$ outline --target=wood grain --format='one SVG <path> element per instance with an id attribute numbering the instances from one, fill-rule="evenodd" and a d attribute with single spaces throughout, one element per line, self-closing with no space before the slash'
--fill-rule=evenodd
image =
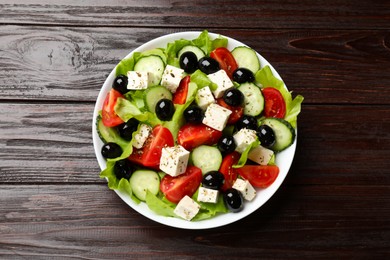
<path id="1" fill-rule="evenodd" d="M 0 183 L 93 183 L 100 182 L 98 175 L 100 171 L 94 153 L 92 142 L 92 120 L 93 104 L 67 103 L 62 104 L 48 103 L 0 103 L 0 130 L 2 134 L 0 138 Z M 366 183 L 381 185 L 390 184 L 390 177 L 388 173 L 390 153 L 390 106 L 351 106 L 329 105 L 304 105 L 302 112 L 299 119 L 298 142 L 296 156 L 287 181 L 292 184 L 311 184 L 334 185 L 347 184 L 362 185 Z M 375 178 L 372 178 L 372 172 L 375 172 Z M 354 116 L 355 111 L 359 111 L 358 115 Z"/>
<path id="2" fill-rule="evenodd" d="M 37 104 L 15 103 L 0 104 L 0 127 L 1 131 L 0 144 L 0 162 L 1 182 L 28 182 L 32 183 L 59 182 L 95 182 L 99 180 L 98 176 L 99 172 L 96 158 L 94 154 L 92 139 L 92 125 L 93 105 L 84 105 L 76 103 L 55 104 L 51 103 Z"/>
<path id="3" fill-rule="evenodd" d="M 17 4 L 13 1 L 5 0 L 0 6 L 0 23 L 7 24 L 72 25 L 96 26 L 133 27 L 149 27 L 154 28 L 158 27 L 207 28 L 247 28 L 251 29 L 278 28 L 282 29 L 309 28 L 326 29 L 330 28 L 339 29 L 388 29 L 390 22 L 389 12 L 390 8 L 390 3 L 384 0 L 370 1 L 345 1 L 341 2 L 332 0 L 302 3 L 302 1 L 294 0 L 286 2 L 260 1 L 226 1 L 222 4 L 217 0 L 186 1 L 182 0 L 174 1 L 139 1 L 135 0 L 123 1 L 76 1 L 72 0 L 60 1 L 26 1 L 21 4 Z"/>
<path id="4" fill-rule="evenodd" d="M 302 259 L 389 259 L 390 251 L 390 2 L 385 0 L 367 1 L 313 1 L 297 0 L 281 1 L 153 0 L 149 1 L 127 0 L 50 0 L 26 0 L 22 1 L 1 0 L 0 5 L 0 259 Z M 287 178 L 272 198 L 256 212 L 234 224 L 209 230 L 184 230 L 163 226 L 144 217 L 125 204 L 99 177 L 100 170 L 94 154 L 91 129 L 94 104 L 104 80 L 118 62 L 133 49 L 154 38 L 174 32 L 203 29 L 229 36 L 249 45 L 263 55 L 278 71 L 290 90 L 306 97 L 299 117 L 297 151 Z"/>
<path id="5" fill-rule="evenodd" d="M 0 73 L 0 100 L 38 100 L 95 101 L 99 91 L 105 79 L 118 62 L 133 49 L 156 37 L 181 30 L 132 28 L 109 28 L 0 26 L 0 65 L 3 69 Z M 390 104 L 390 31 L 323 31 L 307 30 L 285 30 L 281 31 L 265 30 L 215 30 L 215 32 L 232 37 L 247 44 L 262 54 L 275 68 L 281 75 L 289 89 L 306 97 L 305 103 L 322 103 L 326 104 L 343 103 L 366 104 Z"/>
<path id="6" fill-rule="evenodd" d="M 126 205 L 111 191 L 100 185 L 67 185 L 11 186 L 3 185 L 0 191 L 0 202 L 4 202 L 0 210 L 0 256 L 7 258 L 11 256 L 30 257 L 102 258 L 119 259 L 130 255 L 134 257 L 171 259 L 173 252 L 177 257 L 189 258 L 204 257 L 238 259 L 259 255 L 265 258 L 283 258 L 287 255 L 291 258 L 302 257 L 327 258 L 335 255 L 355 258 L 382 257 L 389 253 L 390 244 L 389 221 L 380 217 L 388 213 L 390 203 L 389 196 L 383 197 L 377 194 L 390 194 L 390 187 L 354 186 L 345 185 L 329 186 L 283 187 L 264 207 L 236 224 L 209 230 L 179 230 L 155 223 L 137 213 Z M 173 250 L 172 244 L 182 245 Z M 100 250 L 92 250 L 92 245 Z M 245 252 L 237 249 L 245 247 Z M 327 213 L 320 210 L 327 208 Z"/>

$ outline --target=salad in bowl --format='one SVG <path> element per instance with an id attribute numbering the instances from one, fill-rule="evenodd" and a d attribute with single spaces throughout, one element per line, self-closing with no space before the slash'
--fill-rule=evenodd
<path id="1" fill-rule="evenodd" d="M 264 58 L 249 46 L 228 37 L 203 31 L 175 33 L 155 39 L 134 50 L 117 65 L 107 78 L 100 92 L 95 106 L 93 122 L 93 139 L 95 151 L 101 170 L 100 177 L 107 180 L 109 188 L 113 190 L 132 208 L 148 218 L 163 224 L 179 228 L 200 229 L 222 226 L 236 221 L 248 215 L 260 207 L 274 194 L 285 178 L 294 157 L 297 134 L 297 117 L 301 110 L 302 96 L 298 95 L 293 98 L 278 73 Z"/>

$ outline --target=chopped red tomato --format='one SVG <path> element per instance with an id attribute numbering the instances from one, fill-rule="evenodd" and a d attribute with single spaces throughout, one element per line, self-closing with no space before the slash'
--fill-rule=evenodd
<path id="1" fill-rule="evenodd" d="M 235 59 L 231 53 L 227 48 L 223 47 L 219 47 L 214 50 L 210 53 L 210 57 L 218 61 L 219 65 L 220 65 L 221 69 L 225 70 L 225 71 L 230 78 L 232 78 L 233 73 L 238 67 L 237 63 Z"/>
<path id="2" fill-rule="evenodd" d="M 178 203 L 183 197 L 187 195 L 191 198 L 201 184 L 202 178 L 202 173 L 201 169 L 195 166 L 188 166 L 185 173 L 175 177 L 173 177 L 167 174 L 162 178 L 160 185 L 160 189 L 168 200 L 174 203 Z"/>
<path id="3" fill-rule="evenodd" d="M 121 93 L 114 89 L 111 89 L 109 93 L 107 93 L 107 95 L 104 101 L 102 111 L 102 121 L 105 126 L 109 127 L 113 127 L 121 124 L 125 122 L 115 113 L 114 108 L 117 101 L 118 97 L 124 98 L 124 97 Z"/>
<path id="4" fill-rule="evenodd" d="M 222 136 L 222 132 L 209 127 L 203 124 L 184 124 L 180 129 L 178 133 L 178 143 L 184 147 L 185 149 L 190 151 L 194 148 L 203 144 L 206 145 L 211 145 L 216 144 L 221 137 Z"/>
<path id="5" fill-rule="evenodd" d="M 133 153 L 130 155 L 129 160 L 137 164 L 158 169 L 159 167 L 160 159 L 163 147 L 168 146 L 174 146 L 174 140 L 170 130 L 162 126 L 158 125 L 159 126 L 154 127 L 151 134 L 150 134 L 143 147 L 139 149 L 134 148 Z"/>
<path id="6" fill-rule="evenodd" d="M 253 186 L 261 188 L 265 188 L 271 185 L 276 179 L 279 173 L 279 167 L 275 165 L 244 165 L 243 167 L 239 168 L 236 169 L 239 175 L 248 180 Z"/>
<path id="7" fill-rule="evenodd" d="M 217 104 L 228 109 L 233 112 L 231 113 L 226 124 L 230 124 L 228 125 L 234 124 L 242 117 L 244 110 L 245 109 L 241 106 L 231 106 L 226 103 L 223 99 L 224 98 L 220 98 L 218 99 L 217 100 Z"/>
<path id="8" fill-rule="evenodd" d="M 286 105 L 283 97 L 279 90 L 276 89 L 272 87 L 267 87 L 261 90 L 265 100 L 264 115 L 266 117 L 284 118 L 286 113 Z"/>
<path id="9" fill-rule="evenodd" d="M 224 157 L 221 165 L 219 170 L 224 176 L 225 180 L 224 184 L 221 189 L 222 191 L 226 191 L 226 190 L 231 188 L 234 182 L 237 178 L 238 176 L 237 169 L 236 169 L 231 166 L 236 165 L 240 157 L 240 155 L 238 152 L 234 152 L 229 154 Z"/>
<path id="10" fill-rule="evenodd" d="M 190 82 L 190 76 L 188 75 L 181 80 L 179 86 L 173 96 L 173 100 L 172 100 L 174 104 L 185 104 L 187 98 L 188 90 L 188 86 Z"/>

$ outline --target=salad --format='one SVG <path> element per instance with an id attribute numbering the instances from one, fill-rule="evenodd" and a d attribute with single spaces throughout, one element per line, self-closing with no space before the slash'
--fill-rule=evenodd
<path id="1" fill-rule="evenodd" d="M 167 44 L 166 48 L 152 48 L 146 51 L 136 52 L 121 61 L 115 69 L 115 78 L 96 119 L 96 130 L 103 144 L 100 151 L 106 162 L 106 167 L 99 176 L 107 179 L 109 188 L 128 195 L 136 203 L 145 203 L 151 211 L 159 215 L 196 221 L 214 218 L 219 215 L 239 212 L 259 194 L 259 190 L 266 189 L 275 181 L 280 172 L 275 157 L 295 142 L 297 116 L 300 112 L 303 96 L 297 95 L 294 99 L 281 80 L 274 75 L 269 65 L 261 66 L 257 52 L 246 46 L 238 46 L 231 50 L 227 49 L 228 39 L 222 36 L 212 38 L 205 30 L 197 38 L 176 40 Z"/>

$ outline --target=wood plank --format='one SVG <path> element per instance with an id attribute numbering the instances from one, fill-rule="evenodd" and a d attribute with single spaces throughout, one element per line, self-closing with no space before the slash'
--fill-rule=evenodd
<path id="1" fill-rule="evenodd" d="M 186 29 L 104 28 L 89 28 L 18 26 L 0 26 L 0 68 L 0 100 L 47 100 L 94 101 L 106 77 L 120 60 L 134 48 L 156 37 Z M 390 104 L 390 89 L 387 84 L 390 80 L 390 52 L 389 31 L 372 30 L 368 31 L 290 30 L 279 31 L 259 30 L 214 30 L 214 31 L 237 39 L 257 50 L 279 71 L 290 90 L 305 96 L 307 103 L 325 103 Z"/>
<path id="2" fill-rule="evenodd" d="M 73 258 L 101 258 L 120 259 L 132 257 L 145 258 L 171 259 L 172 254 L 186 258 L 202 257 L 224 259 L 258 258 L 261 254 L 262 258 L 284 259 L 287 255 L 291 258 L 331 258 L 343 256 L 349 258 L 370 258 L 383 259 L 389 254 L 390 242 L 390 190 L 389 186 L 352 186 L 348 185 L 326 186 L 307 186 L 283 187 L 263 207 L 241 221 L 224 227 L 208 230 L 180 230 L 158 224 L 140 215 L 123 203 L 112 191 L 108 191 L 103 185 L 1 185 L 0 194 L 0 257 L 7 259 L 14 256 L 38 258 L 52 257 Z"/>
<path id="3" fill-rule="evenodd" d="M 118 0 L 114 1 L 76 1 L 72 0 L 60 1 L 43 1 L 31 0 L 25 1 L 21 4 L 17 4 L 13 1 L 5 0 L 0 5 L 0 23 L 5 24 L 79 25 L 94 26 L 141 26 L 154 28 L 159 27 L 181 27 L 192 28 L 196 27 L 213 28 L 307 28 L 326 29 L 330 28 L 339 29 L 388 29 L 390 22 L 389 10 L 390 5 L 389 1 L 346 1 L 342 3 L 333 0 L 312 2 L 305 4 L 298 0 L 286 1 L 226 1 L 222 4 L 216 0 L 186 1 L 182 0 L 176 1 L 139 1 L 135 0 L 123 1 Z"/>
<path id="4" fill-rule="evenodd" d="M 28 104 L 6 103 L 0 105 L 0 129 L 1 133 L 0 142 L 0 162 L 1 182 L 30 182 L 34 183 L 57 182 L 99 182 L 99 170 L 92 143 L 92 126 L 93 104 L 86 105 L 75 103 L 56 104 L 50 103 L 32 103 Z"/>
<path id="5" fill-rule="evenodd" d="M 345 106 L 335 105 L 333 106 L 304 106 L 298 122 L 298 139 L 296 155 L 291 170 L 292 174 L 287 179 L 293 183 L 308 183 L 328 185 L 334 185 L 350 183 L 363 185 L 367 183 L 381 185 L 390 183 L 389 171 L 390 167 L 390 133 L 390 111 L 388 106 Z"/>
<path id="6" fill-rule="evenodd" d="M 105 183 L 97 177 L 100 171 L 93 151 L 91 128 L 93 103 L 66 103 L 62 104 L 52 103 L 0 103 L 0 183 Z M 287 179 L 287 184 L 308 184 L 337 185 L 347 183 L 351 185 L 363 185 L 367 183 L 374 185 L 389 185 L 390 153 L 390 106 L 354 106 L 332 105 L 304 105 L 299 119 L 298 142 L 296 157 Z"/>

